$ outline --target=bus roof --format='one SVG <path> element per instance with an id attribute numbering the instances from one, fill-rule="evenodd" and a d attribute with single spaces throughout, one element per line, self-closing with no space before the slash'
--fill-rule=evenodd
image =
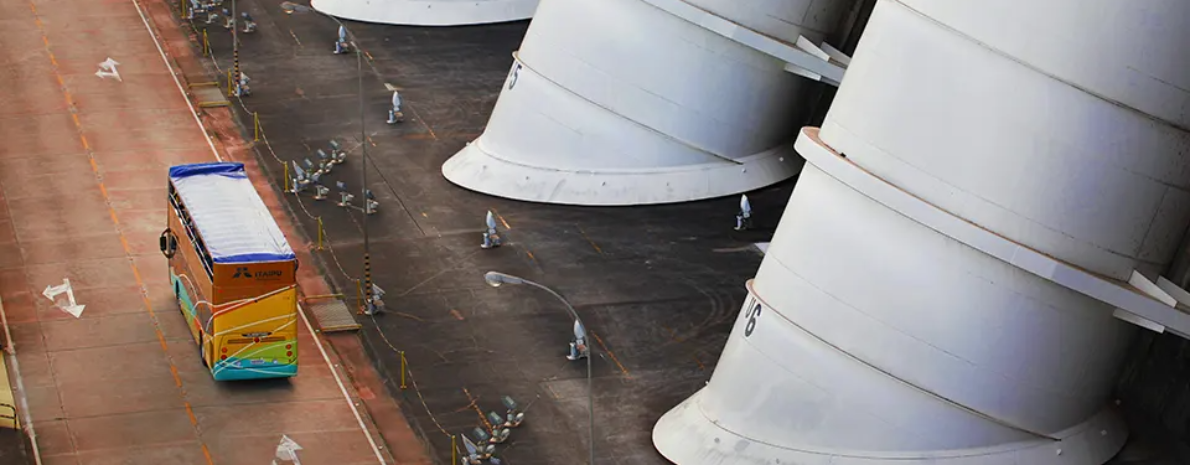
<path id="1" fill-rule="evenodd" d="M 217 162 L 172 166 L 169 170 L 169 177 L 215 263 L 237 263 L 295 260 L 295 255 L 268 209 L 247 177 L 242 163 Z"/>

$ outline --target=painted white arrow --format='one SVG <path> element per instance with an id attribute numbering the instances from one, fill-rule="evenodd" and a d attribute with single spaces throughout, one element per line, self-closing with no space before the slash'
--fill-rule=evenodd
<path id="1" fill-rule="evenodd" d="M 55 306 L 77 318 L 80 317 L 85 307 L 84 305 L 77 305 L 69 279 L 64 278 L 63 284 L 55 286 L 49 284 L 43 292 L 43 296 L 55 303 Z M 62 294 L 66 294 L 67 298 L 65 303 L 57 301 L 56 297 Z"/>
<path id="2" fill-rule="evenodd" d="M 109 77 L 113 77 L 122 83 L 122 80 L 116 67 L 120 64 L 109 57 L 105 61 L 98 64 L 100 68 L 95 74 L 95 75 L 102 79 Z"/>
<path id="3" fill-rule="evenodd" d="M 273 461 L 273 465 L 277 465 L 277 460 L 285 461 L 289 461 L 296 465 L 300 465 L 300 461 L 296 452 L 303 449 L 300 445 L 283 434 L 282 438 L 276 449 L 275 460 Z"/>

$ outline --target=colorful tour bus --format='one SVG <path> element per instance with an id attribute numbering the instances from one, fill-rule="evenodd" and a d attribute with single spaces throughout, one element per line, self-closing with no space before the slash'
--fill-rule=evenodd
<path id="1" fill-rule="evenodd" d="M 246 174 L 243 164 L 218 162 L 174 166 L 169 169 L 169 198 L 168 227 L 160 236 L 160 248 L 168 260 L 171 282 L 181 310 L 200 349 L 202 361 L 216 380 L 237 380 L 296 376 L 298 355 L 297 334 L 296 272 L 298 265 L 295 254 Z"/>

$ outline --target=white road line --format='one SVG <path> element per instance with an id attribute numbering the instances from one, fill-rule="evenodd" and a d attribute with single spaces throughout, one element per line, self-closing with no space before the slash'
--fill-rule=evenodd
<path id="1" fill-rule="evenodd" d="M 375 455 L 381 465 L 387 465 L 381 450 L 366 425 L 361 414 L 352 399 L 342 379 L 324 347 L 321 338 L 310 323 L 304 312 L 299 305 L 299 314 L 332 374 L 346 402 L 350 408 Z M 217 161 L 223 161 L 212 140 L 180 82 L 159 41 L 142 9 L 138 0 L 131 0 L 155 45 L 166 67 L 169 71 L 183 99 L 187 104 L 195 121 L 207 142 Z"/>

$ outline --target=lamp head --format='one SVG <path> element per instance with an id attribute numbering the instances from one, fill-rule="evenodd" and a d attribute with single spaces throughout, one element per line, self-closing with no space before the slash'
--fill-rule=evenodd
<path id="1" fill-rule="evenodd" d="M 489 286 L 498 287 L 504 284 L 523 284 L 524 280 L 520 278 L 503 273 L 493 271 L 489 271 L 484 276 L 485 281 Z"/>
<path id="2" fill-rule="evenodd" d="M 283 1 L 280 6 L 283 11 L 287 14 L 292 14 L 296 12 L 303 13 L 311 11 L 311 8 L 304 5 L 299 4 L 289 1 Z"/>

